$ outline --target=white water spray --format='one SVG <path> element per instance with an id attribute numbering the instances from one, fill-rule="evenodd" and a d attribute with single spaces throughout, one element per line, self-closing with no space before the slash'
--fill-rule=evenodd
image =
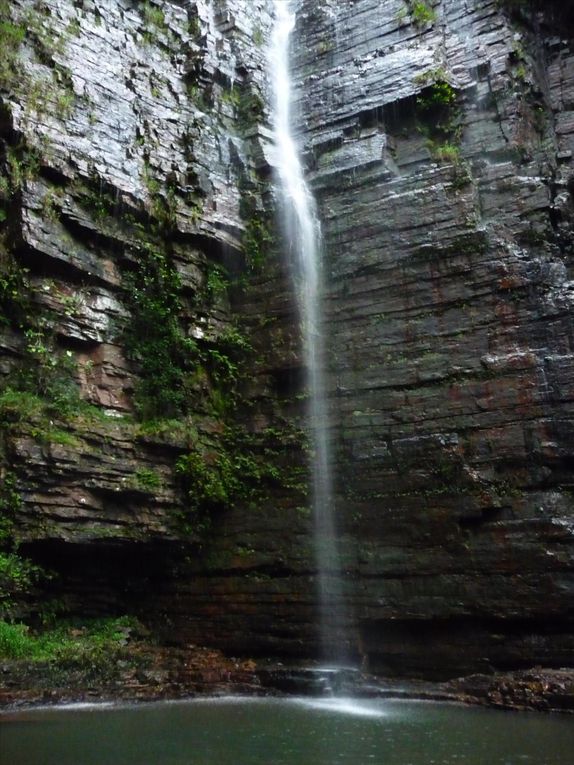
<path id="1" fill-rule="evenodd" d="M 323 658 L 340 663 L 346 660 L 345 614 L 341 588 L 341 571 L 333 512 L 333 497 L 327 404 L 325 394 L 325 354 L 322 321 L 321 235 L 314 199 L 306 183 L 296 143 L 292 133 L 291 116 L 292 93 L 289 66 L 289 50 L 290 36 L 295 24 L 295 15 L 288 0 L 275 0 L 275 24 L 270 52 L 270 61 L 274 95 L 275 166 L 277 174 L 279 200 L 286 245 L 294 277 L 302 329 L 309 396 L 308 414 L 312 433 L 312 473 L 316 560 L 318 572 L 320 608 L 320 627 Z"/>

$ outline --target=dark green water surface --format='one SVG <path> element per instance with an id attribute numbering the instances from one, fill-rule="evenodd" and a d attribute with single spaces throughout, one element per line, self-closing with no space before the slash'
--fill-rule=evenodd
<path id="1" fill-rule="evenodd" d="M 6 765 L 472 765 L 574 765 L 574 717 L 516 713 L 424 703 L 391 701 L 315 701 L 307 699 L 228 699 L 230 698 L 126 707 L 64 708 L 21 712 L 0 716 L 0 764 Z"/>

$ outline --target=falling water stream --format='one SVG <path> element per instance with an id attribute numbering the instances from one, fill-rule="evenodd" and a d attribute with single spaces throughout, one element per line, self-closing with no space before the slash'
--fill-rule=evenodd
<path id="1" fill-rule="evenodd" d="M 298 765 L 311 762 L 317 765 L 429 765 L 525 765 L 569 765 L 572 761 L 572 726 L 567 716 L 517 713 L 375 698 L 359 703 L 354 699 L 252 698 L 229 697 L 135 706 L 79 706 L 56 709 L 18 710 L 0 716 L 0 765 L 245 765 Z M 314 200 L 306 184 L 291 125 L 291 87 L 288 52 L 295 19 L 290 0 L 274 0 L 276 16 L 270 59 L 274 91 L 275 163 L 286 250 L 291 256 L 298 297 L 310 398 L 308 413 L 313 441 L 313 499 L 320 606 L 322 658 L 339 665 L 347 661 L 348 618 L 343 605 L 341 568 L 336 539 L 325 376 L 325 356 L 322 309 L 321 238 Z"/>
<path id="2" fill-rule="evenodd" d="M 270 53 L 270 64 L 274 98 L 273 118 L 275 142 L 275 162 L 278 197 L 286 248 L 294 277 L 302 330 L 309 396 L 308 413 L 312 438 L 312 458 L 311 463 L 315 546 L 319 593 L 319 626 L 323 659 L 340 665 L 346 662 L 345 614 L 341 586 L 341 569 L 333 510 L 332 464 L 329 441 L 329 423 L 325 379 L 325 353 L 323 327 L 322 300 L 321 233 L 314 199 L 306 182 L 296 142 L 292 130 L 292 90 L 289 62 L 290 38 L 295 25 L 295 13 L 289 0 L 275 0 L 275 22 Z"/>

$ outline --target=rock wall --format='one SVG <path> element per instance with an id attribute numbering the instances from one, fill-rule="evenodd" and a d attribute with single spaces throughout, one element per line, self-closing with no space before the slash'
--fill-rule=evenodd
<path id="1" fill-rule="evenodd" d="M 253 607 L 263 633 L 267 634 L 269 603 L 277 586 L 270 573 L 291 574 L 310 550 L 306 479 L 297 325 L 273 233 L 273 208 L 266 155 L 269 144 L 266 47 L 271 21 L 267 2 L 179 2 L 21 0 L 0 3 L 5 61 L 0 71 L 1 123 L 0 297 L 2 516 L 1 546 L 9 573 L 0 584 L 0 606 L 16 615 L 136 613 L 174 642 L 189 639 L 236 647 L 238 633 L 245 653 L 250 652 Z M 30 563 L 49 571 L 26 593 L 37 577 Z"/>
<path id="2" fill-rule="evenodd" d="M 0 323 L 2 510 L 10 528 L 3 545 L 55 573 L 18 600 L 19 613 L 37 614 L 39 600 L 58 613 L 137 613 L 163 640 L 212 645 L 234 654 L 309 657 L 317 651 L 315 587 L 302 415 L 305 395 L 296 317 L 273 226 L 266 49 L 272 17 L 268 0 L 129 1 L 0 0 L 8 56 L 0 71 L 2 319 Z M 573 584 L 572 265 L 574 62 L 569 22 L 489 0 L 450 0 L 416 5 L 398 0 L 301 0 L 293 50 L 301 143 L 321 212 L 328 277 L 329 377 L 338 510 L 353 649 L 376 671 L 446 676 L 481 670 L 573 665 Z"/>
<path id="3" fill-rule="evenodd" d="M 429 2 L 425 19 L 408 2 L 303 2 L 297 50 L 301 124 L 314 189 L 320 200 L 330 283 L 327 304 L 331 354 L 331 396 L 345 567 L 363 649 L 374 669 L 443 674 L 534 665 L 571 665 L 573 660 L 572 621 L 574 516 L 572 431 L 574 366 L 572 342 L 573 84 L 572 20 L 520 6 L 481 0 Z"/>

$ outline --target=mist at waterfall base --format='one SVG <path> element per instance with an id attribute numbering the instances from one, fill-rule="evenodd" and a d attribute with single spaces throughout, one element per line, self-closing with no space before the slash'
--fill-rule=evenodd
<path id="1" fill-rule="evenodd" d="M 347 630 L 348 620 L 342 590 L 342 573 L 336 536 L 331 453 L 329 438 L 329 413 L 326 397 L 322 262 L 321 232 L 314 199 L 306 182 L 292 125 L 292 88 L 289 63 L 290 37 L 295 25 L 295 14 L 288 0 L 275 0 L 275 23 L 269 57 L 273 92 L 274 164 L 280 228 L 289 269 L 292 274 L 300 319 L 308 397 L 307 413 L 311 438 L 312 503 L 314 523 L 314 543 L 318 585 L 318 624 L 322 660 L 336 666 L 348 665 L 350 652 Z"/>
<path id="2" fill-rule="evenodd" d="M 0 717 L 0 765 L 297 765 L 433 765 L 572 765 L 572 721 L 567 717 L 411 702 L 372 701 L 365 704 L 361 714 L 347 712 L 343 704 L 331 709 L 329 700 L 227 698 L 129 707 L 35 710 Z"/>

